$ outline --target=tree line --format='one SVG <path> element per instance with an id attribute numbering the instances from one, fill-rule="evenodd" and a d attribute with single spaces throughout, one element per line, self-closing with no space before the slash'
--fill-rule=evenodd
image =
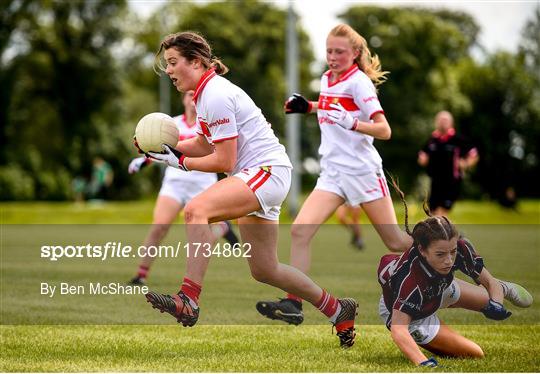
<path id="1" fill-rule="evenodd" d="M 285 131 L 284 100 L 288 95 L 285 78 L 285 52 L 286 11 L 270 3 L 252 0 L 201 4 L 171 1 L 144 18 L 133 12 L 124 1 L 47 2 L 35 0 L 8 0 L 0 15 L 0 122 L 1 126 L 0 187 L 2 201 L 35 199 L 62 200 L 72 198 L 72 182 L 75 177 L 90 175 L 93 157 L 100 156 L 110 163 L 115 173 L 112 198 L 131 199 L 154 191 L 160 185 L 160 168 L 154 168 L 138 175 L 127 175 L 127 162 L 136 156 L 131 141 L 135 125 L 144 114 L 159 110 L 159 78 L 153 70 L 154 54 L 163 36 L 181 30 L 196 30 L 205 35 L 214 47 L 214 54 L 232 69 L 227 77 L 245 90 L 261 108 L 277 134 L 284 140 Z M 444 109 L 453 112 L 458 130 L 477 144 L 481 161 L 466 182 L 468 196 L 499 198 L 507 186 L 513 186 L 520 196 L 539 197 L 540 79 L 540 9 L 530 15 L 516 52 L 486 52 L 479 41 L 479 27 L 471 16 L 462 12 L 405 7 L 352 6 L 339 16 L 366 38 L 372 52 L 379 56 L 384 70 L 390 71 L 389 80 L 379 88 L 379 96 L 394 133 L 390 141 L 376 142 L 388 170 L 397 177 L 406 192 L 417 191 L 418 176 L 423 172 L 416 164 L 416 154 L 431 133 L 435 112 Z M 300 54 L 299 71 L 301 92 L 314 100 L 318 93 L 312 88 L 325 68 L 313 72 L 315 62 L 313 48 L 305 30 L 298 23 Z M 316 157 L 320 138 L 318 127 L 313 116 L 302 118 L 302 157 Z M 170 115 L 181 114 L 182 106 L 178 93 L 169 84 L 172 101 Z M 315 178 L 306 174 L 303 180 L 306 188 L 311 189 Z"/>

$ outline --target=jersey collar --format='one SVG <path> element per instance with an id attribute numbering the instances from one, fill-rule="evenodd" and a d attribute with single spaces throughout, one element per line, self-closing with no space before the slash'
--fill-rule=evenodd
<path id="1" fill-rule="evenodd" d="M 215 68 L 211 68 L 203 74 L 198 83 L 193 97 L 193 101 L 196 103 L 199 96 L 202 92 L 207 83 L 214 77 L 216 76 Z"/>
<path id="2" fill-rule="evenodd" d="M 341 75 L 337 80 L 331 83 L 330 84 L 331 72 L 329 69 L 325 74 L 328 79 L 328 87 L 333 86 L 341 82 L 346 80 L 351 76 L 357 71 L 359 70 L 358 66 L 355 62 L 351 67 L 342 74 Z"/>
<path id="3" fill-rule="evenodd" d="M 427 262 L 421 254 L 419 249 L 416 247 L 414 247 L 415 253 L 418 259 L 419 266 L 427 277 L 430 279 L 432 279 L 436 278 L 438 274 Z"/>
<path id="4" fill-rule="evenodd" d="M 181 114 L 180 119 L 181 117 L 181 121 L 185 123 L 188 128 L 192 128 L 196 125 L 197 121 L 196 120 L 191 124 L 187 122 L 187 117 L 184 112 L 184 114 Z"/>

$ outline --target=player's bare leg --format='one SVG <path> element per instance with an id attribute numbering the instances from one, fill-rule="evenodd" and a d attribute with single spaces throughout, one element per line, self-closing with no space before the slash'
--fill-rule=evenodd
<path id="1" fill-rule="evenodd" d="M 180 291 L 175 295 L 160 294 L 152 291 L 146 294 L 147 301 L 151 303 L 153 307 L 163 312 L 169 313 L 185 326 L 192 326 L 197 322 L 199 314 L 198 300 L 202 287 L 204 277 L 211 257 L 204 254 L 202 248 L 212 247 L 215 239 L 208 223 L 236 218 L 260 209 L 258 200 L 246 184 L 238 178 L 230 177 L 216 183 L 190 201 L 185 208 L 186 233 L 189 246 L 189 255 L 186 259 L 186 268 L 184 280 Z M 200 252 L 195 253 L 198 247 Z"/>
<path id="2" fill-rule="evenodd" d="M 311 250 L 310 245 L 313 237 L 319 229 L 320 225 L 324 223 L 344 201 L 342 197 L 331 192 L 314 189 L 310 194 L 303 204 L 301 209 L 291 227 L 291 243 L 290 264 L 305 273 L 309 271 L 311 260 Z"/>
<path id="3" fill-rule="evenodd" d="M 461 357 L 484 358 L 484 353 L 480 346 L 474 342 L 464 337 L 451 329 L 441 321 L 441 323 L 439 331 L 433 340 L 427 344 L 420 346 L 437 355 L 451 357 Z"/>
<path id="4" fill-rule="evenodd" d="M 458 307 L 475 311 L 479 311 L 486 306 L 489 300 L 489 295 L 487 291 L 484 287 L 475 285 L 456 278 L 455 280 L 458 284 L 460 288 L 460 299 L 454 304 L 450 306 L 454 308 Z M 529 307 L 533 301 L 532 295 L 523 287 L 517 284 L 499 280 L 502 285 L 504 298 L 509 301 L 514 305 L 523 308 Z"/>
<path id="5" fill-rule="evenodd" d="M 279 288 L 287 292 L 298 296 L 310 302 L 330 318 L 336 329 L 340 342 L 341 347 L 346 348 L 351 347 L 354 343 L 355 336 L 354 321 L 356 317 L 358 305 L 354 299 L 336 299 L 318 286 L 303 272 L 292 266 L 279 263 L 277 255 L 278 222 L 252 216 L 239 219 L 242 241 L 250 244 L 252 255 L 248 260 L 252 276 L 259 281 Z"/>
<path id="6" fill-rule="evenodd" d="M 486 306 L 489 301 L 489 294 L 485 288 L 480 286 L 469 283 L 460 279 L 455 278 L 455 280 L 458 284 L 460 289 L 460 296 L 459 300 L 455 303 L 448 307 L 455 308 L 461 308 L 470 310 L 475 311 L 479 311 Z"/>
<path id="7" fill-rule="evenodd" d="M 239 220 L 240 231 L 243 242 L 250 244 L 252 254 L 248 261 L 252 275 L 257 280 L 285 290 L 314 303 L 321 297 L 322 291 L 312 280 L 299 270 L 289 265 L 278 263 L 277 250 L 278 226 L 276 221 L 271 221 L 253 216 L 244 217 Z"/>
<path id="8" fill-rule="evenodd" d="M 173 198 L 163 195 L 159 195 L 156 201 L 153 213 L 153 219 L 152 224 L 143 244 L 147 248 L 151 246 L 158 246 L 167 234 L 171 225 L 175 220 L 183 208 L 183 205 Z M 155 257 L 149 255 L 145 252 L 139 265 L 138 274 L 129 282 L 132 284 L 145 284 L 145 281 L 151 266 L 155 259 Z"/>
<path id="9" fill-rule="evenodd" d="M 311 252 L 310 243 L 322 223 L 326 221 L 338 207 L 344 203 L 344 199 L 333 193 L 316 189 L 312 191 L 304 203 L 291 228 L 291 242 L 290 265 L 304 273 L 307 274 L 310 268 L 311 260 Z M 268 318 L 282 320 L 287 323 L 297 325 L 303 322 L 303 316 L 301 296 L 293 293 L 288 293 L 285 298 L 282 298 L 277 301 L 261 301 L 256 304 L 257 311 Z"/>
<path id="10" fill-rule="evenodd" d="M 412 238 L 405 232 L 401 230 L 397 222 L 396 216 L 391 198 L 387 196 L 380 199 L 361 204 L 362 208 L 375 228 L 384 243 L 391 252 L 403 252 L 411 247 L 413 242 Z"/>
<path id="11" fill-rule="evenodd" d="M 363 249 L 364 245 L 361 235 L 360 218 L 360 214 L 361 208 L 358 206 L 351 206 L 343 204 L 336 209 L 336 217 L 340 223 L 351 231 L 352 235 L 351 244 L 358 249 Z"/>

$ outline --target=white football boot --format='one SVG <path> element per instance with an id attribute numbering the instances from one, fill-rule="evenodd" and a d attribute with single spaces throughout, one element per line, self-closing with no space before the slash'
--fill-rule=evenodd
<path id="1" fill-rule="evenodd" d="M 502 286 L 504 294 L 504 298 L 509 301 L 514 305 L 522 308 L 526 308 L 530 306 L 533 302 L 533 298 L 531 294 L 523 287 L 517 284 L 505 281 L 499 281 Z"/>

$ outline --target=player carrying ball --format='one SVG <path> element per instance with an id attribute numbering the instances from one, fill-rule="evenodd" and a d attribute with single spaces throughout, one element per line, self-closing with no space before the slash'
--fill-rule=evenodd
<path id="1" fill-rule="evenodd" d="M 219 180 L 216 173 L 193 172 L 189 173 L 173 167 L 167 167 L 162 181 L 162 185 L 157 198 L 153 214 L 153 222 L 144 242 L 145 248 L 159 245 L 169 231 L 171 226 L 186 204 L 195 196 Z M 179 131 L 179 140 L 183 140 L 197 136 L 196 129 L 196 113 L 193 101 L 194 90 L 184 92 L 182 99 L 185 110 L 184 114 L 173 118 Z M 139 285 L 145 284 L 155 258 L 146 253 L 141 260 L 135 277 L 131 279 L 130 284 Z M 225 221 L 213 224 L 214 242 L 223 237 L 232 245 L 239 242 L 229 222 Z M 127 170 L 131 174 L 136 173 L 151 163 L 151 159 L 143 156 L 132 159 Z"/>
<path id="2" fill-rule="evenodd" d="M 208 43 L 202 36 L 193 32 L 181 32 L 165 37 L 156 56 L 158 60 L 162 52 L 166 64 L 165 71 L 179 92 L 195 91 L 193 99 L 196 105 L 198 133 L 196 138 L 180 141 L 175 150 L 164 145 L 164 153 L 148 153 L 154 158 L 176 168 L 209 172 L 226 172 L 228 177 L 217 182 L 191 200 L 184 208 L 188 243 L 212 243 L 212 236 L 208 223 L 237 218 L 243 243 L 251 244 L 251 256 L 248 260 L 252 276 L 257 280 L 296 294 L 310 302 L 329 318 L 336 328 L 342 348 L 352 346 L 355 338 L 354 323 L 357 312 L 357 302 L 351 298 L 337 299 L 318 286 L 308 277 L 296 268 L 278 262 L 277 253 L 278 223 L 281 205 L 290 187 L 292 166 L 283 146 L 279 142 L 270 125 L 250 97 L 240 88 L 221 76 L 229 69 L 214 56 Z M 187 259 L 185 276 L 179 292 L 173 295 L 162 295 L 151 291 L 145 296 L 153 307 L 170 314 L 185 326 L 193 326 L 199 318 L 199 298 L 210 257 L 190 255 Z"/>
<path id="3" fill-rule="evenodd" d="M 436 313 L 439 308 L 462 308 L 480 312 L 487 318 L 495 320 L 504 320 L 512 314 L 503 307 L 503 299 L 507 299 L 515 305 L 521 307 L 529 307 L 532 303 L 532 296 L 520 285 L 495 279 L 485 267 L 482 259 L 468 240 L 460 236 L 455 226 L 444 216 L 431 217 L 417 224 L 410 233 L 407 222 L 407 207 L 400 190 L 405 207 L 405 228 L 414 241 L 412 247 L 401 255 L 389 254 L 382 257 L 378 270 L 378 280 L 382 288 L 383 294 L 380 299 L 379 314 L 391 332 L 392 339 L 407 358 L 417 365 L 434 367 L 438 365 L 435 358 L 427 359 L 418 346 L 438 355 L 454 357 L 465 357 L 482 358 L 484 354 L 481 348 L 475 343 L 452 330 L 440 320 Z M 478 284 L 477 286 L 453 277 L 457 269 L 470 277 Z M 424 207 L 425 212 L 429 215 L 428 208 Z"/>

